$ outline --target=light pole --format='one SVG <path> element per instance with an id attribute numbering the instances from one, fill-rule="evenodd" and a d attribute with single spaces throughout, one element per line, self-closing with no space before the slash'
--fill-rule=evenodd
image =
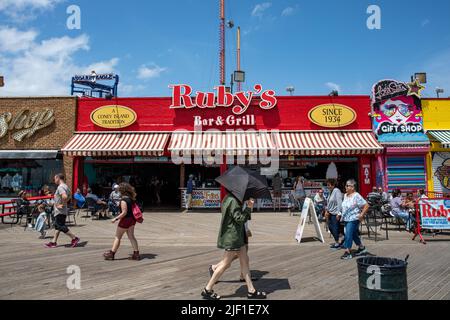
<path id="1" fill-rule="evenodd" d="M 438 98 L 440 98 L 440 94 L 443 94 L 444 93 L 444 89 L 440 88 L 436 88 L 437 99 Z"/>

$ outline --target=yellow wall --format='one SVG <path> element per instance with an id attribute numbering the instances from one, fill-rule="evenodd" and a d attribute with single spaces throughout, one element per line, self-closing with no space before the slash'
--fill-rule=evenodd
<path id="1" fill-rule="evenodd" d="M 450 130 L 450 99 L 446 99 L 432 100 L 423 99 L 422 104 L 424 120 L 424 128 L 427 132 L 427 130 Z"/>
<path id="2" fill-rule="evenodd" d="M 450 99 L 445 99 L 433 100 L 422 99 L 422 105 L 424 120 L 424 127 L 425 131 L 432 130 L 450 130 Z M 427 156 L 427 169 L 428 191 L 434 192 L 433 174 L 432 165 L 432 153 L 430 152 Z M 449 152 L 449 149 L 443 149 L 440 143 L 434 142 L 433 141 L 431 151 L 434 152 Z"/>

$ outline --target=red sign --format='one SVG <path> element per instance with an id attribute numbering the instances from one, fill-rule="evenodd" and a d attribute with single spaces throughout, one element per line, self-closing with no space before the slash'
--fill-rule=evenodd
<path id="1" fill-rule="evenodd" d="M 236 115 L 241 115 L 247 111 L 251 104 L 254 97 L 260 94 L 260 98 L 259 107 L 264 110 L 272 110 L 277 104 L 277 99 L 275 96 L 275 91 L 271 90 L 263 91 L 260 83 L 254 86 L 254 91 L 242 92 L 238 92 L 234 94 L 228 93 L 225 86 L 219 86 L 215 88 L 217 96 L 215 92 L 196 92 L 195 98 L 191 97 L 193 91 L 191 86 L 182 84 L 184 85 L 171 85 L 168 87 L 172 88 L 172 103 L 170 108 L 174 109 L 178 109 L 182 108 L 191 109 L 196 107 L 202 109 L 213 109 L 217 107 L 231 108 L 231 111 Z"/>
<path id="2" fill-rule="evenodd" d="M 194 106 L 190 107 L 174 107 L 173 97 L 157 98 L 115 98 L 111 100 L 90 98 L 79 98 L 78 103 L 77 132 L 100 132 L 117 131 L 140 132 L 172 132 L 179 129 L 193 131 L 201 124 L 204 130 L 211 129 L 225 130 L 232 129 L 276 130 L 285 131 L 348 130 L 372 130 L 371 121 L 369 115 L 371 109 L 369 96 L 341 96 L 337 97 L 321 96 L 309 96 L 302 97 L 280 96 L 276 97 L 276 108 L 273 103 L 270 110 L 262 97 L 252 95 L 249 105 L 240 105 L 235 111 L 242 114 L 237 115 L 232 111 L 233 107 L 223 107 L 216 105 L 210 108 L 206 107 L 201 108 L 196 105 L 193 98 L 180 102 L 185 103 L 193 102 Z M 343 128 L 325 128 L 311 122 L 308 117 L 309 113 L 316 107 L 326 104 L 344 105 L 354 110 L 357 114 L 356 120 Z M 101 128 L 91 121 L 91 113 L 99 107 L 117 105 L 132 109 L 136 113 L 137 121 L 128 127 L 120 129 L 111 129 Z M 237 104 L 239 99 L 234 95 L 234 100 Z M 214 97 L 219 100 L 219 91 Z M 226 99 L 230 96 L 224 95 L 222 99 Z M 245 100 L 250 96 L 247 91 Z"/>

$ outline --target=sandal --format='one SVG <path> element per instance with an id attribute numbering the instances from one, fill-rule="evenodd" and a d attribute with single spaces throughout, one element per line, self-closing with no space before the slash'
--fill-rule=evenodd
<path id="1" fill-rule="evenodd" d="M 201 294 L 203 298 L 203 299 L 210 300 L 220 300 L 221 298 L 220 296 L 216 294 L 213 290 L 209 291 L 205 288 L 202 292 Z"/>
<path id="2" fill-rule="evenodd" d="M 259 300 L 266 299 L 267 297 L 266 293 L 264 292 L 260 292 L 256 290 L 256 291 L 252 293 L 248 292 L 248 299 L 252 299 Z"/>

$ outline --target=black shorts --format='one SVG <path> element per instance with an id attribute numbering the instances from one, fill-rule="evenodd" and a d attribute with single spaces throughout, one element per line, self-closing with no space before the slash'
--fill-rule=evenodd
<path id="1" fill-rule="evenodd" d="M 55 229 L 58 231 L 65 233 L 65 234 L 69 232 L 69 228 L 66 225 L 66 215 L 60 214 L 55 217 Z"/>

